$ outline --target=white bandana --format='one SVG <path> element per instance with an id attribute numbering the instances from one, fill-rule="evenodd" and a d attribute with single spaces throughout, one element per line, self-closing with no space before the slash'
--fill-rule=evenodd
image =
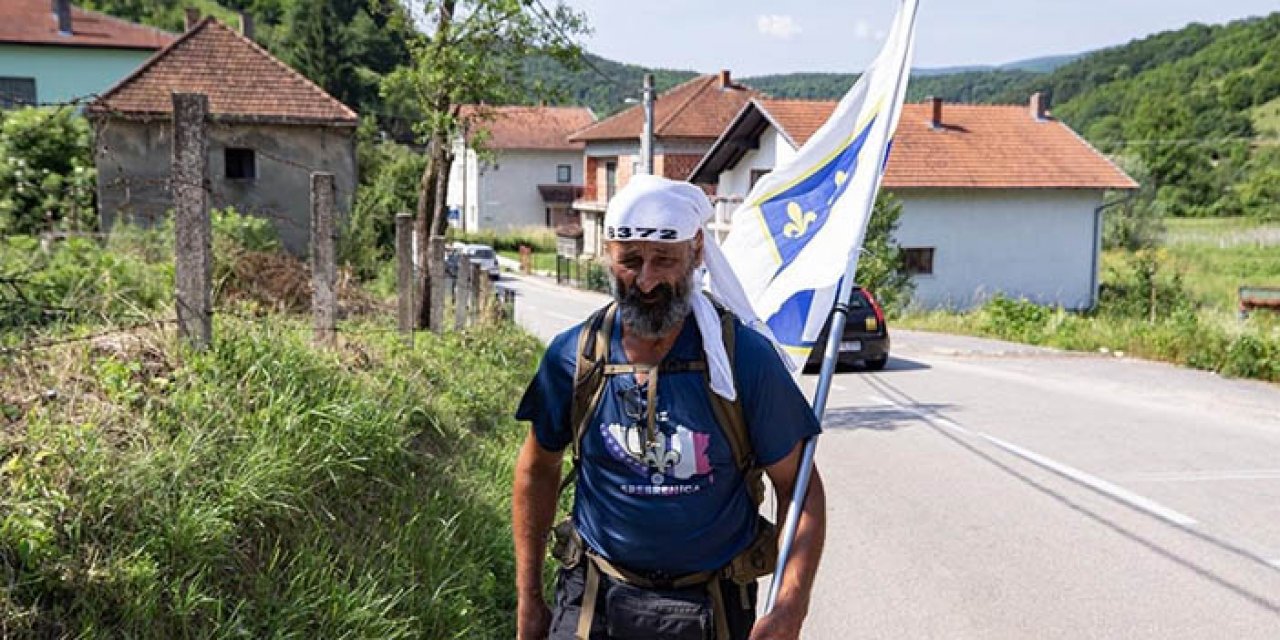
<path id="1" fill-rule="evenodd" d="M 682 242 L 692 240 L 714 214 L 709 200 L 702 190 L 692 184 L 649 175 L 637 175 L 609 202 L 604 219 L 604 240 L 609 241 L 637 241 Z M 714 392 L 732 402 L 737 396 L 721 331 L 719 315 L 703 290 L 699 289 L 692 296 L 692 309 L 700 332 L 710 375 L 710 386 Z M 733 271 L 710 232 L 704 232 L 704 263 L 711 285 L 721 296 L 720 302 L 745 324 L 772 339 L 772 335 L 767 326 L 756 317 Z M 791 366 L 791 359 L 783 356 L 783 362 Z"/>

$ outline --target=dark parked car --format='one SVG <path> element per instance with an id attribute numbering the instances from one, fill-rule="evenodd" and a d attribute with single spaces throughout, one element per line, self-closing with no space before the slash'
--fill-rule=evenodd
<path id="1" fill-rule="evenodd" d="M 849 301 L 849 311 L 840 344 L 838 366 L 852 366 L 860 361 L 869 370 L 881 370 L 887 365 L 890 349 L 890 339 L 883 311 L 872 293 L 858 286 L 854 286 Z M 821 367 L 832 320 L 828 319 L 806 363 L 806 369 Z"/>

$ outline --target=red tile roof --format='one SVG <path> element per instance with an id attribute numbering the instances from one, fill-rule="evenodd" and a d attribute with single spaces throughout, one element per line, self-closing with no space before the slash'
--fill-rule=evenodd
<path id="1" fill-rule="evenodd" d="M 222 120 L 310 124 L 354 125 L 359 121 L 356 113 L 299 73 L 272 56 L 257 44 L 212 18 L 205 19 L 157 54 L 91 104 L 88 109 L 91 114 L 113 113 L 127 117 L 168 116 L 172 113 L 172 92 L 204 93 L 208 96 L 211 115 Z"/>
<path id="2" fill-rule="evenodd" d="M 581 142 L 570 142 L 566 136 L 595 122 L 595 117 L 589 108 L 581 107 L 488 106 L 487 106 L 469 105 L 463 107 L 461 116 L 474 122 L 471 128 L 482 128 L 488 131 L 488 139 L 485 144 L 488 149 L 533 150 L 582 150 L 585 145 Z"/>
<path id="3" fill-rule="evenodd" d="M 1136 189 L 1138 184 L 1067 126 L 1056 119 L 1034 120 L 1027 105 L 1000 105 L 942 104 L 942 128 L 932 129 L 930 103 L 904 104 L 882 185 L 888 189 L 921 188 L 1065 188 Z M 793 100 L 755 100 L 755 104 L 764 111 L 769 121 L 797 146 L 804 144 L 830 116 L 837 103 Z"/>
<path id="4" fill-rule="evenodd" d="M 728 71 L 717 74 L 696 77 L 661 94 L 654 101 L 654 135 L 658 138 L 683 138 L 716 139 L 746 102 L 761 94 L 752 88 L 729 81 Z M 570 136 L 570 140 L 582 141 L 637 139 L 643 131 L 643 106 L 636 105 Z"/>
<path id="5" fill-rule="evenodd" d="M 132 23 L 102 14 L 71 7 L 71 35 L 59 34 L 57 19 L 51 9 L 50 0 L 0 0 L 0 43 L 151 50 L 157 50 L 171 43 L 177 36 L 160 30 Z"/>

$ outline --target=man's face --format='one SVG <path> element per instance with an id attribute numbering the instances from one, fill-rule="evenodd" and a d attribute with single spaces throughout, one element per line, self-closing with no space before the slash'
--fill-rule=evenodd
<path id="1" fill-rule="evenodd" d="M 687 242 L 613 241 L 608 246 L 611 276 L 611 288 L 621 310 L 623 322 L 639 337 L 651 339 L 666 336 L 689 312 L 694 270 L 701 258 L 701 235 Z"/>

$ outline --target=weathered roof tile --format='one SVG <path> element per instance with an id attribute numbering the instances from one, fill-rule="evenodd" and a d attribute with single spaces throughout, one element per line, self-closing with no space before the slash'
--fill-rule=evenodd
<path id="1" fill-rule="evenodd" d="M 571 151 L 583 149 L 584 143 L 570 141 L 567 136 L 595 122 L 595 118 L 590 109 L 583 107 L 512 106 L 468 105 L 463 107 L 461 114 L 464 119 L 475 119 L 476 125 L 488 131 L 488 139 L 484 145 L 490 149 L 533 150 L 562 150 Z"/>
<path id="2" fill-rule="evenodd" d="M 172 113 L 172 92 L 203 93 L 209 97 L 210 114 L 221 119 L 272 122 L 355 125 L 359 119 L 355 112 L 249 39 L 212 18 L 207 17 L 93 102 L 88 109 L 91 114 L 118 114 L 126 117 L 167 116 Z"/>
<path id="3" fill-rule="evenodd" d="M 52 11 L 50 0 L 0 0 L 0 43 L 81 47 L 157 50 L 174 41 L 175 36 L 164 31 L 136 24 L 99 13 L 71 7 L 71 34 L 65 35 L 59 32 L 57 20 Z"/>
<path id="4" fill-rule="evenodd" d="M 1052 119 L 1036 120 L 1025 105 L 943 104 L 941 127 L 932 128 L 930 103 L 904 104 L 882 185 L 887 189 L 920 188 L 1073 188 L 1134 189 L 1138 184 L 1062 122 Z M 754 103 L 764 110 L 767 118 L 798 146 L 804 144 L 830 116 L 837 103 L 828 101 L 758 100 Z"/>

